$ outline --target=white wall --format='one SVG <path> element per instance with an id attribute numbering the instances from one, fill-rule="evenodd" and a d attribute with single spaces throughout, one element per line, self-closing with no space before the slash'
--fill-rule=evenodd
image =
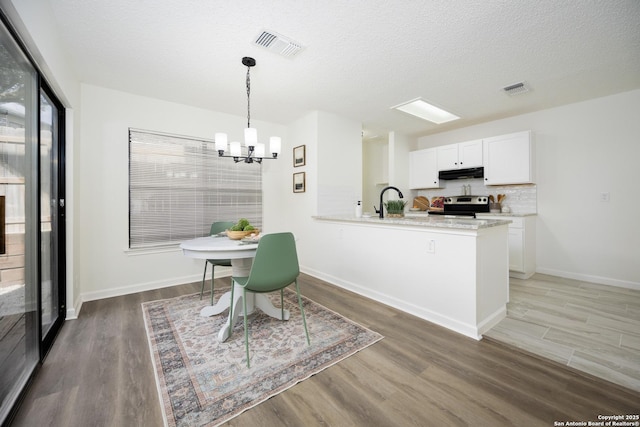
<path id="1" fill-rule="evenodd" d="M 319 265 L 323 265 L 322 252 L 328 248 L 318 246 L 320 229 L 311 216 L 328 214 L 355 213 L 355 204 L 361 195 L 362 175 L 361 124 L 326 112 L 316 111 L 307 114 L 290 125 L 287 132 L 291 147 L 306 145 L 306 166 L 294 167 L 291 153 L 285 161 L 282 169 L 285 176 L 283 180 L 283 203 L 277 215 L 280 230 L 292 231 L 296 235 L 299 260 L 302 271 L 316 270 Z M 306 172 L 306 191 L 302 193 L 292 193 L 292 175 L 299 172 Z"/>
<path id="2" fill-rule="evenodd" d="M 363 212 L 373 213 L 373 206 L 379 203 L 378 199 L 380 191 L 384 186 L 388 185 L 389 179 L 389 143 L 387 139 L 376 139 L 374 140 L 363 141 L 362 145 L 363 167 L 363 187 L 362 192 Z"/>
<path id="3" fill-rule="evenodd" d="M 637 173 L 640 151 L 640 90 L 615 95 L 514 117 L 420 138 L 418 144 L 420 149 L 525 130 L 532 130 L 536 143 L 538 213 L 537 221 L 537 271 L 558 276 L 640 289 L 640 222 L 636 218 L 640 209 L 640 196 Z M 601 193 L 610 193 L 610 202 L 600 200 Z"/>
<path id="4" fill-rule="evenodd" d="M 242 137 L 245 118 L 129 94 L 90 85 L 82 85 L 82 128 L 81 133 L 82 149 L 77 159 L 76 182 L 79 208 L 76 225 L 78 232 L 78 275 L 83 298 L 89 300 L 192 281 L 201 280 L 202 262 L 187 258 L 178 250 L 157 253 L 128 251 L 128 127 L 210 139 L 218 131 L 227 131 L 231 139 Z M 278 170 L 284 166 L 286 160 L 264 160 L 263 167 L 265 194 L 265 228 L 267 232 L 274 222 L 271 218 L 274 206 L 280 199 L 278 193 L 282 187 Z M 283 138 L 283 152 L 290 151 L 285 127 L 253 120 L 261 139 L 277 134 Z"/>
<path id="5" fill-rule="evenodd" d="M 362 199 L 362 169 L 361 124 L 326 112 L 318 112 L 318 141 L 316 149 L 316 165 L 318 198 L 317 215 L 348 214 L 354 214 L 357 201 Z"/>
<path id="6" fill-rule="evenodd" d="M 409 191 L 409 179 L 408 160 L 409 152 L 415 149 L 415 141 L 398 132 L 389 132 L 386 138 L 362 142 L 363 162 L 363 212 L 374 213 L 374 206 L 378 209 L 380 192 L 389 185 L 399 188 L 408 204 L 411 208 L 414 191 Z M 398 198 L 394 191 L 385 193 L 384 199 L 386 200 Z"/>
<path id="7" fill-rule="evenodd" d="M 409 152 L 413 150 L 414 146 L 411 140 L 406 136 L 397 132 L 389 132 L 389 184 L 398 188 L 403 192 L 404 200 L 408 203 L 407 208 L 412 207 L 412 193 L 409 189 L 409 170 L 408 166 Z M 396 199 L 395 195 L 389 199 Z"/>

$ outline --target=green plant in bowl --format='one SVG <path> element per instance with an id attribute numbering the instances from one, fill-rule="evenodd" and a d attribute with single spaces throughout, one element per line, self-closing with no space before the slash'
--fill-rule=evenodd
<path id="1" fill-rule="evenodd" d="M 259 230 L 249 223 L 248 219 L 242 218 L 235 224 L 228 229 L 226 233 L 229 238 L 233 240 L 238 240 L 251 235 L 255 235 L 259 234 Z"/>
<path id="2" fill-rule="evenodd" d="M 400 217 L 404 216 L 404 209 L 407 202 L 402 200 L 390 200 L 386 202 L 385 201 L 384 205 L 387 211 L 387 215 L 390 217 Z"/>
<path id="3" fill-rule="evenodd" d="M 248 220 L 244 218 L 242 218 L 238 220 L 238 221 L 235 225 L 230 228 L 231 231 L 248 231 L 253 230 L 253 226 L 251 226 Z"/>

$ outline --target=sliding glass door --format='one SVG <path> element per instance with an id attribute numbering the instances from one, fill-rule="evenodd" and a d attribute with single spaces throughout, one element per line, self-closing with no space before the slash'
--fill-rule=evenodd
<path id="1" fill-rule="evenodd" d="M 49 348 L 64 319 L 65 302 L 64 247 L 64 110 L 6 26 L 3 19 L 0 23 L 0 424 L 4 423 L 14 409 L 29 380 Z"/>
<path id="2" fill-rule="evenodd" d="M 0 396 L 2 400 L 1 415 L 8 411 L 33 372 L 39 360 L 39 331 L 37 307 L 38 285 L 38 230 L 33 227 L 37 220 L 37 187 L 38 101 L 38 74 L 3 26 L 0 30 L 0 212 L 0 233 L 2 237 L 0 247 L 0 370 Z"/>

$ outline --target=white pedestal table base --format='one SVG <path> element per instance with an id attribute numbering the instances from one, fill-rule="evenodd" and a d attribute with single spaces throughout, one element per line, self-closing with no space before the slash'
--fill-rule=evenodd
<path id="1" fill-rule="evenodd" d="M 217 315 L 228 309 L 233 302 L 233 319 L 229 316 L 225 324 L 218 333 L 218 339 L 221 343 L 225 341 L 230 337 L 230 332 L 240 315 L 250 315 L 254 311 L 256 307 L 269 316 L 281 320 L 288 320 L 290 315 L 288 310 L 284 309 L 284 319 L 281 319 L 282 314 L 281 309 L 274 306 L 269 299 L 266 294 L 256 294 L 251 292 L 247 292 L 246 297 L 247 314 L 243 313 L 242 295 L 243 291 L 242 287 L 234 285 L 234 301 L 231 303 L 231 291 L 224 293 L 215 305 L 204 307 L 199 314 L 204 317 L 209 317 L 213 315 Z M 244 277 L 248 276 L 251 269 L 252 261 L 251 257 L 241 259 L 232 259 L 232 275 L 236 277 Z"/>

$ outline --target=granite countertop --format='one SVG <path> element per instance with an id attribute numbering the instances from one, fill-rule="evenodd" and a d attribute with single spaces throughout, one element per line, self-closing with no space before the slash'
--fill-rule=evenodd
<path id="1" fill-rule="evenodd" d="M 538 213 L 513 213 L 515 212 L 507 213 L 482 212 L 475 215 L 485 216 L 508 217 L 517 217 L 534 216 Z M 428 211 L 410 211 L 405 213 L 405 216 L 418 217 L 423 217 L 428 216 Z"/>
<path id="2" fill-rule="evenodd" d="M 476 230 L 509 224 L 512 221 L 500 219 L 495 219 L 449 218 L 438 216 L 405 217 L 403 218 L 387 218 L 381 219 L 377 216 L 373 217 L 364 217 L 358 218 L 346 215 L 342 216 L 337 215 L 335 216 L 314 216 L 313 218 L 317 220 L 336 221 L 376 225 L 399 225 L 425 227 L 472 230 Z"/>
<path id="3" fill-rule="evenodd" d="M 505 217 L 519 217 L 534 216 L 538 214 L 536 213 L 512 213 L 514 212 L 508 213 L 497 213 L 487 212 L 485 213 L 477 213 L 476 215 L 488 216 Z"/>

